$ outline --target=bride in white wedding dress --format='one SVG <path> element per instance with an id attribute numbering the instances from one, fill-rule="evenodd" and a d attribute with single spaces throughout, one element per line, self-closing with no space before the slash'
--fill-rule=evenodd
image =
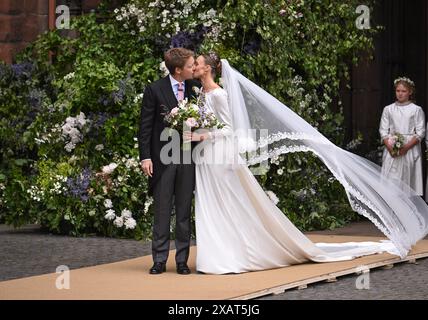
<path id="1" fill-rule="evenodd" d="M 213 112 L 225 127 L 209 132 L 196 132 L 186 136 L 194 141 L 201 141 L 193 152 L 196 168 L 195 210 L 197 253 L 196 267 L 199 272 L 215 274 L 237 273 L 275 268 L 311 261 L 326 262 L 347 260 L 365 255 L 386 252 L 404 257 L 415 243 L 427 234 L 428 206 L 410 190 L 404 191 L 396 187 L 395 181 L 385 179 L 380 173 L 380 168 L 367 160 L 338 148 L 283 104 L 230 67 L 226 60 L 222 60 L 221 66 L 224 89 L 213 82 L 220 63 L 217 53 L 198 56 L 193 77 L 201 79 L 206 108 Z M 258 163 L 283 152 L 314 152 L 327 166 L 344 187 L 352 208 L 372 221 L 391 241 L 325 244 L 312 242 L 290 222 L 288 218 L 276 207 L 258 183 L 247 165 Z M 236 134 L 237 130 L 268 129 L 270 134 L 265 140 Z M 240 151 L 253 151 L 257 148 L 265 152 L 253 153 L 247 160 L 240 156 L 236 147 L 237 139 Z"/>

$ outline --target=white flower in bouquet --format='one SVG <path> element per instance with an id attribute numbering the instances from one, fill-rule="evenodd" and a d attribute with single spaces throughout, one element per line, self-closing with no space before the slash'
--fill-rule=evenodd
<path id="1" fill-rule="evenodd" d="M 190 108 L 191 108 L 195 111 L 199 111 L 199 107 L 195 104 L 190 104 Z"/>
<path id="2" fill-rule="evenodd" d="M 184 99 L 179 101 L 178 104 L 178 108 L 181 109 L 185 109 L 187 108 L 188 100 L 187 98 Z"/>
<path id="3" fill-rule="evenodd" d="M 275 205 L 279 203 L 279 199 L 273 191 L 268 190 L 267 192 L 266 190 L 266 193 L 269 197 L 270 199 Z"/>
<path id="4" fill-rule="evenodd" d="M 404 145 L 404 138 L 400 133 L 396 133 L 394 134 L 388 138 L 388 143 L 392 148 L 392 155 L 399 155 L 400 150 Z"/>
<path id="5" fill-rule="evenodd" d="M 191 128 L 196 127 L 197 123 L 196 119 L 192 117 L 190 119 L 189 117 L 186 121 L 186 125 L 190 127 Z"/>
<path id="6" fill-rule="evenodd" d="M 183 130 L 183 123 L 192 130 L 197 128 L 212 129 L 220 129 L 224 127 L 224 124 L 220 123 L 214 114 L 205 108 L 203 96 L 194 99 L 190 102 L 186 99 L 179 101 L 178 106 L 170 111 L 164 114 L 164 120 L 169 128 L 176 130 L 181 134 Z M 183 146 L 183 150 L 190 150 L 190 141 L 184 141 Z"/>
<path id="7" fill-rule="evenodd" d="M 116 218 L 113 223 L 114 223 L 114 225 L 118 227 L 122 227 L 124 224 L 124 222 L 123 217 L 116 217 Z"/>

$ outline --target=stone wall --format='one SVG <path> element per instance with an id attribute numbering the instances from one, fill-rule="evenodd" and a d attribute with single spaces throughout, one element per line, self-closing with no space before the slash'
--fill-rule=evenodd
<path id="1" fill-rule="evenodd" d="M 0 60 L 4 61 L 7 63 L 12 63 L 16 54 L 37 38 L 39 34 L 45 32 L 49 27 L 49 0 L 0 0 Z M 92 11 L 98 6 L 101 0 L 57 0 L 55 5 L 65 4 L 74 9 L 72 14 L 79 14 Z"/>
<path id="2" fill-rule="evenodd" d="M 48 29 L 48 0 L 0 0 L 0 59 L 8 63 L 12 63 L 14 55 L 27 46 L 31 42 L 35 40 L 38 34 L 42 33 Z"/>

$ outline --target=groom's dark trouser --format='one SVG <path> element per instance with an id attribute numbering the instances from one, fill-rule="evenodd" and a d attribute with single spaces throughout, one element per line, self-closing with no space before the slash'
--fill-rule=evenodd
<path id="1" fill-rule="evenodd" d="M 189 252 L 191 233 L 191 211 L 193 194 L 195 183 L 195 168 L 194 164 L 172 164 L 168 165 L 155 185 L 153 190 L 154 204 L 154 225 L 153 230 L 152 253 L 154 262 L 166 262 L 168 258 L 170 239 L 170 225 L 172 208 L 175 204 L 176 223 L 175 238 L 176 252 L 175 263 L 187 263 Z"/>

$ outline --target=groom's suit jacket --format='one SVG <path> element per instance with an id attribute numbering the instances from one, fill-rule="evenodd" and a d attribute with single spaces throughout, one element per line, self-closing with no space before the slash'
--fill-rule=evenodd
<path id="1" fill-rule="evenodd" d="M 174 108 L 178 106 L 178 102 L 172 88 L 169 76 L 168 76 L 154 82 L 146 87 L 142 101 L 140 122 L 138 138 L 139 146 L 140 161 L 146 159 L 151 159 L 153 163 L 153 177 L 149 179 L 149 194 L 152 194 L 154 186 L 162 174 L 166 166 L 160 159 L 161 148 L 170 141 L 160 141 L 161 132 L 165 129 L 164 115 Z M 196 94 L 193 89 L 195 86 L 199 88 L 201 86 L 199 82 L 195 80 L 185 80 L 185 92 L 184 96 L 189 99 L 194 98 Z"/>

